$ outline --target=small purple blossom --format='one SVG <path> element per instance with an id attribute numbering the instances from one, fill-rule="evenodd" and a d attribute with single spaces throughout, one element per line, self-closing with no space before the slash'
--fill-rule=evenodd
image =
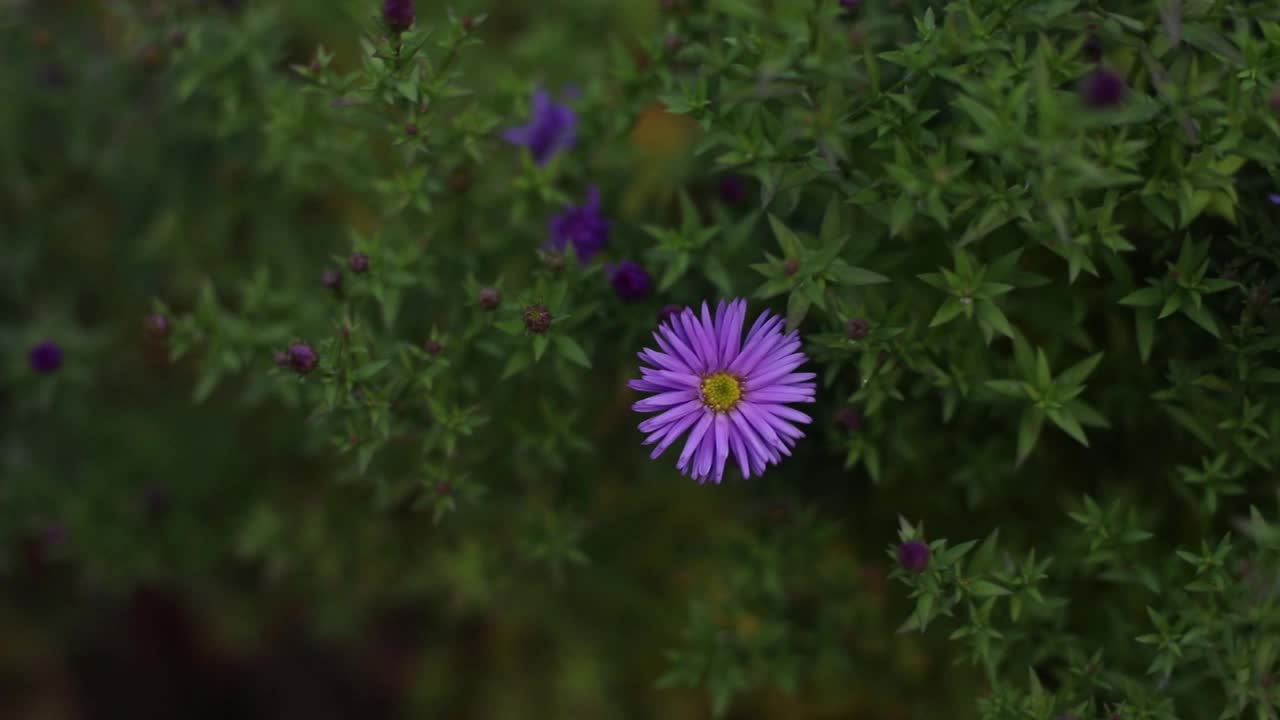
<path id="1" fill-rule="evenodd" d="M 528 147 L 537 165 L 545 165 L 556 153 L 571 148 L 576 140 L 577 117 L 573 110 L 566 106 L 555 103 L 546 90 L 537 90 L 533 96 L 531 117 L 525 125 L 508 129 L 504 132 L 503 137 L 508 143 Z"/>
<path id="2" fill-rule="evenodd" d="M 640 301 L 648 298 L 652 292 L 652 279 L 649 273 L 639 264 L 629 260 L 625 260 L 615 265 L 607 266 L 609 281 L 618 297 L 624 301 L 629 302 Z"/>
<path id="3" fill-rule="evenodd" d="M 490 287 L 480 289 L 478 296 L 478 302 L 481 308 L 485 310 L 493 310 L 497 308 L 502 300 L 500 294 L 497 289 Z"/>
<path id="4" fill-rule="evenodd" d="M 63 351 L 55 341 L 47 340 L 36 344 L 29 352 L 29 359 L 30 367 L 36 372 L 42 374 L 49 374 L 58 370 L 63 365 Z"/>
<path id="5" fill-rule="evenodd" d="M 911 540 L 901 544 L 898 549 L 898 558 L 902 566 L 909 571 L 915 573 L 921 573 L 928 567 L 931 555 L 929 547 L 923 542 L 919 540 Z"/>
<path id="6" fill-rule="evenodd" d="M 319 358 L 317 354 L 311 346 L 305 343 L 295 343 L 288 349 L 288 358 L 289 366 L 296 372 L 300 374 L 306 374 L 314 370 L 318 363 Z"/>
<path id="7" fill-rule="evenodd" d="M 550 239 L 545 248 L 563 251 L 568 244 L 572 245 L 580 261 L 587 262 L 599 252 L 608 242 L 611 223 L 600 212 L 600 195 L 596 186 L 589 187 L 586 203 L 580 206 L 569 206 L 559 215 L 551 219 L 549 225 Z"/>
<path id="8" fill-rule="evenodd" d="M 870 324 L 865 318 L 853 318 L 848 321 L 846 327 L 846 334 L 849 339 L 854 340 L 861 340 L 866 338 L 870 332 Z"/>
<path id="9" fill-rule="evenodd" d="M 864 0 L 840 0 L 840 5 L 848 12 L 856 12 L 862 5 Z"/>
<path id="10" fill-rule="evenodd" d="M 1127 95 L 1128 89 L 1123 78 L 1116 71 L 1100 66 L 1088 75 L 1082 86 L 1081 95 L 1086 105 L 1097 109 L 1114 108 L 1123 102 Z"/>
<path id="11" fill-rule="evenodd" d="M 144 321 L 144 329 L 148 336 L 154 339 L 162 339 L 168 336 L 170 329 L 170 324 L 169 320 L 164 314 L 154 313 L 146 317 Z"/>
<path id="12" fill-rule="evenodd" d="M 331 268 L 323 271 L 322 276 L 322 285 L 335 293 L 341 293 L 343 282 L 343 277 L 341 271 Z"/>
<path id="13" fill-rule="evenodd" d="M 1280 205 L 1280 193 L 1270 193 L 1268 196 L 1269 201 L 1273 204 Z"/>
<path id="14" fill-rule="evenodd" d="M 415 10 L 413 0 L 385 0 L 383 7 L 383 18 L 388 28 L 395 33 L 401 33 L 409 29 L 413 23 L 415 16 Z"/>
<path id="15" fill-rule="evenodd" d="M 814 402 L 814 373 L 795 372 L 806 361 L 797 332 L 783 333 L 783 318 L 762 312 L 742 339 L 748 303 L 742 299 L 719 303 L 713 315 L 704 301 L 700 314 L 688 308 L 661 325 L 653 335 L 659 350 L 647 348 L 638 355 L 648 365 L 640 367 L 641 379 L 629 381 L 630 388 L 653 395 L 632 405 L 637 412 L 658 414 L 640 423 L 639 429 L 649 435 L 643 443 L 657 445 L 650 456 L 655 459 L 688 432 L 676 466 L 682 473 L 699 481 L 720 483 L 731 455 L 745 478 L 762 474 L 770 464 L 780 463 L 804 434 L 796 425 L 811 422 L 811 418 L 788 405 Z"/>
<path id="16" fill-rule="evenodd" d="M 370 260 L 367 254 L 358 252 L 350 256 L 349 261 L 349 266 L 353 273 L 360 274 L 366 273 L 369 269 L 370 264 Z"/>

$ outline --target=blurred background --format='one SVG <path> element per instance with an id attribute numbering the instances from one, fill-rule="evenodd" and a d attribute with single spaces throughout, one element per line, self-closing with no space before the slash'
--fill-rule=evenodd
<path id="1" fill-rule="evenodd" d="M 161 297 L 174 315 L 195 309 L 206 278 L 218 289 L 239 286 L 269 265 L 273 284 L 299 297 L 316 296 L 320 271 L 376 214 L 365 198 L 345 190 L 355 161 L 326 163 L 324 147 L 301 160 L 277 146 L 268 129 L 288 120 L 290 66 L 309 64 L 323 45 L 338 70 L 359 66 L 358 28 L 378 9 L 375 0 L 170 0 L 163 2 L 4 0 L 0 7 L 0 378 L 0 719 L 157 718 L 710 718 L 706 692 L 655 687 L 671 665 L 665 651 L 686 642 L 704 648 L 732 635 L 775 673 L 790 661 L 773 649 L 798 646 L 807 659 L 793 691 L 751 690 L 728 713 L 732 718 L 963 718 L 978 687 L 974 672 L 939 658 L 920 636 L 894 634 L 910 609 L 887 580 L 886 544 L 894 538 L 898 513 L 910 515 L 932 499 L 909 487 L 870 488 L 842 471 L 843 457 L 810 442 L 790 462 L 787 479 L 705 490 L 643 460 L 619 377 L 590 377 L 592 453 L 573 455 L 556 475 L 519 479 L 522 504 L 577 486 L 572 519 L 550 512 L 530 530 L 498 512 L 432 523 L 429 513 L 372 509 L 367 489 L 349 482 L 299 405 L 268 397 L 261 364 L 203 388 L 198 355 L 170 364 L 167 346 L 144 333 L 142 321 Z M 620 50 L 638 59 L 667 32 L 667 10 L 658 0 L 456 0 L 456 13 L 489 15 L 466 61 L 467 76 L 518 112 L 530 81 L 560 90 L 609 84 L 599 73 Z M 638 147 L 630 185 L 613 190 L 615 206 L 642 213 L 654 175 L 644 159 L 687 150 L 688 123 L 652 109 L 656 96 L 619 99 L 613 116 L 583 121 L 614 128 Z M 539 537 L 570 537 L 588 552 L 587 567 L 550 575 L 511 539 L 527 531 Z M 1025 501 L 1016 497 L 985 515 L 932 515 L 931 531 L 974 537 Z M 27 349 L 52 338 L 66 354 L 57 376 L 33 377 Z M 290 322 L 324 327 L 331 309 L 321 300 L 289 308 Z M 823 406 L 815 438 L 849 431 Z M 443 5 L 417 2 L 420 26 L 445 20 Z M 512 478 L 505 462 L 476 470 L 494 486 Z M 476 248 L 494 249 L 494 237 L 466 236 Z M 520 387 L 508 385 L 504 403 L 521 405 Z M 921 437 L 919 454 L 938 449 Z"/>

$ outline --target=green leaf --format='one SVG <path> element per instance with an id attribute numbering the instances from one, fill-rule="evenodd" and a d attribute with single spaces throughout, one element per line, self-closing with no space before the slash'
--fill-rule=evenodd
<path id="1" fill-rule="evenodd" d="M 943 302 L 931 321 L 929 327 L 935 327 L 946 323 L 958 316 L 963 311 L 963 307 L 958 298 L 952 297 Z"/>
<path id="2" fill-rule="evenodd" d="M 557 351 L 560 356 L 584 368 L 591 368 L 591 362 L 588 356 L 582 348 L 573 338 L 566 335 L 558 335 L 555 339 Z"/>
<path id="3" fill-rule="evenodd" d="M 900 193 L 892 206 L 890 217 L 890 234 L 895 237 L 901 234 L 913 218 L 915 207 L 915 201 L 906 193 Z"/>
<path id="4" fill-rule="evenodd" d="M 501 379 L 506 379 L 516 374 L 527 367 L 531 364 L 532 356 L 527 352 L 521 350 L 510 355 L 502 373 Z"/>
<path id="5" fill-rule="evenodd" d="M 369 379 L 376 375 L 380 372 L 389 364 L 390 360 L 381 360 L 368 363 L 360 367 L 353 371 L 351 376 L 354 381 L 364 381 Z"/>
<path id="6" fill-rule="evenodd" d="M 1064 389 L 1073 389 L 1083 384 L 1084 380 L 1091 375 L 1103 357 L 1103 353 L 1099 352 L 1078 363 L 1059 375 L 1055 384 Z"/>
<path id="7" fill-rule="evenodd" d="M 1059 409 L 1051 409 L 1047 411 L 1049 419 L 1056 425 L 1073 438 L 1083 445 L 1088 447 L 1088 441 L 1084 430 L 1077 419 L 1066 411 Z"/>
<path id="8" fill-rule="evenodd" d="M 989 388 L 998 393 L 1006 396 L 1021 399 L 1025 399 L 1028 397 L 1024 383 L 1014 380 L 988 380 L 985 384 Z"/>
<path id="9" fill-rule="evenodd" d="M 788 258 L 797 258 L 800 254 L 801 242 L 797 236 L 771 213 L 769 213 L 768 218 L 775 237 L 784 256 Z"/>
<path id="10" fill-rule="evenodd" d="M 989 581 L 980 579 L 972 582 L 970 586 L 970 592 L 977 597 L 990 597 L 1001 596 L 1010 594 L 1009 590 L 994 583 Z"/>
<path id="11" fill-rule="evenodd" d="M 1023 414 L 1019 423 L 1017 441 L 1017 455 L 1016 462 L 1019 466 L 1026 460 L 1036 443 L 1043 425 L 1044 413 L 1038 408 L 1030 407 Z"/>
<path id="12" fill-rule="evenodd" d="M 680 252 L 673 260 L 664 273 L 659 285 L 659 291 L 664 292 L 669 289 L 683 276 L 690 266 L 691 258 L 687 252 Z"/>
<path id="13" fill-rule="evenodd" d="M 811 300 L 807 293 L 802 291 L 800 287 L 791 293 L 789 299 L 786 314 L 788 331 L 792 330 L 799 326 L 807 314 L 811 306 Z M 808 284 L 806 281 L 801 287 Z"/>
<path id="14" fill-rule="evenodd" d="M 1216 337 L 1221 337 L 1216 320 L 1208 308 L 1201 304 L 1192 304 L 1181 307 L 1182 313 L 1192 320 L 1198 325 L 1205 330 Z"/>
<path id="15" fill-rule="evenodd" d="M 539 361 L 545 352 L 550 342 L 549 338 L 544 334 L 539 334 L 534 337 L 533 343 L 534 361 L 535 363 Z"/>
<path id="16" fill-rule="evenodd" d="M 976 310 L 978 319 L 1003 335 L 1010 338 L 1014 337 L 1014 332 L 1006 317 L 999 307 L 989 300 L 978 300 Z"/>
<path id="17" fill-rule="evenodd" d="M 838 261 L 828 268 L 827 272 L 841 284 L 853 286 L 860 286 L 887 283 L 891 279 L 876 272 L 859 267 L 849 265 Z"/>
<path id="18" fill-rule="evenodd" d="M 1136 339 L 1140 353 L 1141 361 L 1145 364 L 1149 361 L 1154 339 L 1155 309 L 1143 308 L 1136 311 L 1135 318 Z"/>
<path id="19" fill-rule="evenodd" d="M 1127 295 L 1118 302 L 1123 305 L 1145 307 L 1159 305 L 1163 299 L 1163 292 L 1161 288 L 1154 286 L 1150 286 L 1133 292 Z"/>

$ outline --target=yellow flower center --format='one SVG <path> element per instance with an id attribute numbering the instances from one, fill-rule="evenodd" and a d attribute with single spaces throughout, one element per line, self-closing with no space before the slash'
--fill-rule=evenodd
<path id="1" fill-rule="evenodd" d="M 724 413 L 732 409 L 742 397 L 742 388 L 738 379 L 724 371 L 711 374 L 703 378 L 701 385 L 702 400 L 706 406 L 716 412 Z"/>

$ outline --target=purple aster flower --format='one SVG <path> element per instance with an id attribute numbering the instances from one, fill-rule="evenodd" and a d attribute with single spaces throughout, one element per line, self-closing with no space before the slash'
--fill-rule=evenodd
<path id="1" fill-rule="evenodd" d="M 929 565 L 931 553 L 929 547 L 923 542 L 919 540 L 910 540 L 900 545 L 898 549 L 898 558 L 903 567 L 909 571 L 915 573 L 923 572 Z"/>
<path id="2" fill-rule="evenodd" d="M 632 405 L 637 412 L 660 413 L 640 423 L 639 430 L 648 434 L 645 444 L 656 444 L 650 458 L 656 458 L 688 431 L 676 468 L 700 482 L 720 482 L 731 454 L 745 478 L 763 473 L 768 465 L 780 462 L 804 433 L 795 425 L 812 422 L 810 417 L 791 408 L 789 404 L 814 402 L 814 374 L 795 372 L 806 361 L 797 332 L 783 333 L 783 318 L 762 312 L 742 339 L 747 308 L 745 299 L 727 303 L 720 301 L 713 316 L 704 301 L 700 314 L 688 308 L 662 325 L 653 335 L 660 350 L 644 349 L 638 356 L 654 367 L 640 367 L 641 378 L 628 383 L 631 388 L 654 395 Z"/>
<path id="3" fill-rule="evenodd" d="M 288 361 L 291 368 L 298 373 L 304 375 L 312 371 L 317 365 L 319 360 L 318 356 L 312 347 L 305 343 L 295 343 L 288 349 Z"/>
<path id="4" fill-rule="evenodd" d="M 383 8 L 383 15 L 386 25 L 392 32 L 399 33 L 406 31 L 414 23 L 415 12 L 413 0 L 385 0 Z"/>
<path id="5" fill-rule="evenodd" d="M 63 351 L 56 342 L 46 340 L 34 346 L 29 352 L 29 364 L 36 373 L 47 374 L 57 371 L 63 364 Z"/>
<path id="6" fill-rule="evenodd" d="M 551 239 L 545 248 L 563 251 L 567 244 L 571 243 L 580 261 L 587 262 L 608 243 L 611 222 L 600 213 L 600 195 L 597 187 L 593 186 L 588 189 L 587 201 L 582 205 L 566 207 L 563 213 L 553 218 L 549 224 Z"/>
<path id="7" fill-rule="evenodd" d="M 1280 193 L 1271 193 L 1268 197 L 1272 204 L 1280 205 Z"/>
<path id="8" fill-rule="evenodd" d="M 1086 78 L 1081 89 L 1082 97 L 1087 105 L 1094 108 L 1112 108 L 1123 102 L 1127 94 L 1128 89 L 1123 78 L 1116 71 L 1103 67 L 1099 67 Z"/>
<path id="9" fill-rule="evenodd" d="M 577 115 L 569 107 L 555 103 L 546 90 L 539 90 L 534 93 L 530 121 L 523 126 L 511 128 L 504 132 L 503 137 L 508 143 L 528 147 L 537 165 L 545 165 L 556 153 L 571 148 L 576 140 Z"/>
<path id="10" fill-rule="evenodd" d="M 609 280 L 617 296 L 624 301 L 630 302 L 643 300 L 649 297 L 652 291 L 652 279 L 649 273 L 639 264 L 629 260 L 625 260 L 615 265 L 607 266 Z"/>

